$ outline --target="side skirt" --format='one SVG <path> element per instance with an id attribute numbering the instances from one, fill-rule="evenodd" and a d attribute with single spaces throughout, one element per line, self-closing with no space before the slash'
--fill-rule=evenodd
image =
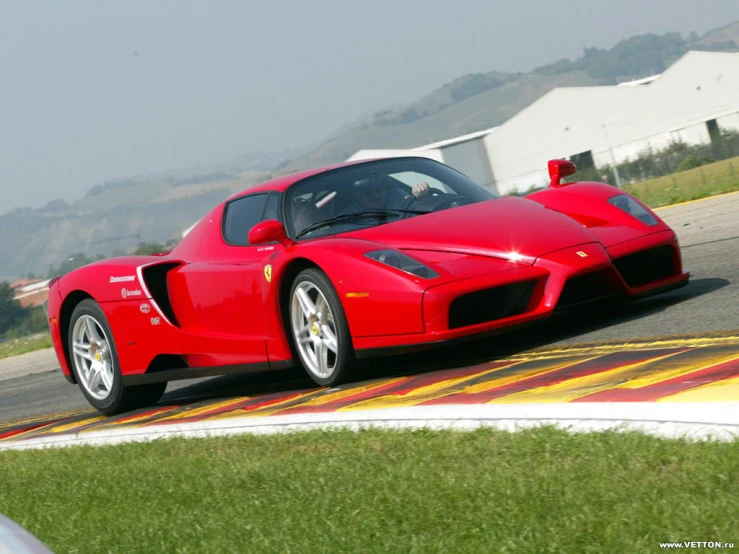
<path id="1" fill-rule="evenodd" d="M 123 375 L 123 386 L 134 386 L 162 382 L 237 374 L 243 374 L 282 369 L 287 369 L 294 366 L 292 361 L 279 361 L 271 363 L 265 362 L 261 362 L 257 363 L 195 368 L 183 368 L 129 375 Z"/>

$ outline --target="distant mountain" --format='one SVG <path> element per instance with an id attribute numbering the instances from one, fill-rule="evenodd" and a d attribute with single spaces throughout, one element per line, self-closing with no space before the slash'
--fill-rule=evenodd
<path id="1" fill-rule="evenodd" d="M 131 251 L 140 243 L 175 238 L 214 205 L 236 190 L 241 190 L 270 177 L 306 168 L 342 161 L 360 149 L 412 147 L 499 125 L 554 88 L 559 87 L 606 85 L 659 73 L 689 50 L 738 51 L 739 21 L 700 36 L 693 34 L 686 38 L 676 33 L 661 35 L 650 34 L 631 37 L 609 49 L 585 48 L 582 56 L 575 60 L 563 59 L 525 73 L 490 72 L 461 76 L 411 104 L 396 106 L 374 113 L 366 113 L 338 129 L 321 142 L 301 149 L 276 153 L 254 152 L 218 163 L 110 181 L 96 185 L 81 199 L 71 204 L 57 198 L 40 209 L 18 209 L 0 217 L 0 281 L 29 273 L 45 274 L 51 264 L 58 265 L 72 253 L 83 252 L 90 257 Z"/>

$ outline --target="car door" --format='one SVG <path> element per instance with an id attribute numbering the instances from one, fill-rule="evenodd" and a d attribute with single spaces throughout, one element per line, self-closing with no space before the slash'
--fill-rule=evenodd
<path id="1" fill-rule="evenodd" d="M 280 199 L 278 194 L 261 193 L 238 198 L 225 204 L 222 212 L 214 219 L 195 260 L 178 271 L 178 278 L 183 280 L 190 305 L 182 311 L 188 312 L 189 330 L 204 341 L 196 349 L 204 356 L 198 365 L 212 365 L 261 362 L 267 360 L 265 337 L 266 330 L 261 282 L 264 270 L 263 261 L 278 245 L 249 245 L 248 231 L 262 219 L 274 219 L 277 214 Z"/>

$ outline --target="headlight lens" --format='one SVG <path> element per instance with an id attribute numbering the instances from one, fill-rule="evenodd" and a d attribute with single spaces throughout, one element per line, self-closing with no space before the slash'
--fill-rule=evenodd
<path id="1" fill-rule="evenodd" d="M 380 250 L 367 253 L 365 256 L 376 261 L 395 268 L 418 277 L 426 279 L 431 279 L 439 277 L 439 274 L 434 271 L 420 262 L 400 252 L 393 250 Z"/>
<path id="2" fill-rule="evenodd" d="M 638 219 L 649 226 L 654 226 L 658 224 L 658 220 L 645 208 L 639 203 L 631 197 L 627 195 L 618 195 L 609 199 L 608 202 L 616 207 Z"/>

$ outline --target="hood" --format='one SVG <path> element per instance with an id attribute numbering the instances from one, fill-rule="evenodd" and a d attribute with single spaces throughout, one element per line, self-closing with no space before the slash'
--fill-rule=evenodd
<path id="1" fill-rule="evenodd" d="M 544 254 L 565 248 L 598 241 L 584 226 L 563 214 L 548 209 L 538 203 L 520 197 L 504 197 L 497 199 L 423 215 L 383 225 L 342 234 L 343 237 L 361 239 L 376 242 L 398 249 L 428 250 L 488 256 L 531 263 Z"/>

